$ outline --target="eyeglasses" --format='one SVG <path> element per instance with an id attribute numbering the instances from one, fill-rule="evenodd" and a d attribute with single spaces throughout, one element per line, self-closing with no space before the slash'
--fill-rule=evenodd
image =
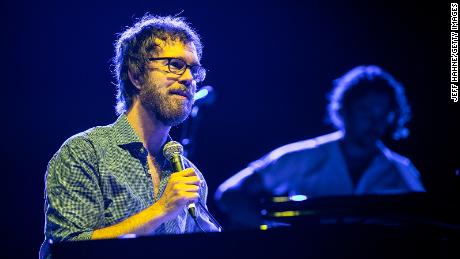
<path id="1" fill-rule="evenodd" d="M 163 57 L 159 57 L 157 58 L 147 58 L 148 61 L 165 60 L 167 60 L 167 65 L 169 72 L 178 75 L 183 75 L 187 69 L 188 68 L 189 68 L 193 77 L 196 82 L 203 82 L 206 76 L 206 69 L 199 65 L 189 65 L 183 60 L 179 58 Z"/>

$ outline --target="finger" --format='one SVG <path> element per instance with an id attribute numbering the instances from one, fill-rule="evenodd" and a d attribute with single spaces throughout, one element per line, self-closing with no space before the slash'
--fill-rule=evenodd
<path id="1" fill-rule="evenodd" d="M 171 174 L 171 178 L 182 177 L 197 176 L 193 168 L 187 168 L 179 172 L 175 172 Z"/>
<path id="2" fill-rule="evenodd" d="M 176 190 L 180 193 L 185 192 L 189 193 L 191 192 L 198 193 L 200 188 L 196 185 L 182 184 L 178 184 L 174 187 L 176 187 Z"/>
<path id="3" fill-rule="evenodd" d="M 193 177 L 186 177 L 180 178 L 180 181 L 181 183 L 193 185 L 200 186 L 200 182 L 201 180 L 200 178 L 196 176 L 191 176 Z"/>
<path id="4" fill-rule="evenodd" d="M 200 186 L 194 185 L 187 185 L 187 187 L 183 189 L 185 191 L 191 193 L 198 193 L 200 188 L 198 187 Z"/>
<path id="5" fill-rule="evenodd" d="M 182 176 L 196 176 L 196 174 L 194 168 L 187 168 L 185 169 L 178 173 Z"/>
<path id="6" fill-rule="evenodd" d="M 170 178 L 169 182 L 176 184 L 183 183 L 187 184 L 191 184 L 199 186 L 200 184 L 201 179 L 199 177 L 195 176 L 182 177 L 180 176 L 176 176 Z"/>

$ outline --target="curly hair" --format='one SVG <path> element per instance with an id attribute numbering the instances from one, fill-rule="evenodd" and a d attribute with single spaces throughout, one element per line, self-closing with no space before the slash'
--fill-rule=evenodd
<path id="1" fill-rule="evenodd" d="M 409 131 L 405 125 L 411 120 L 411 110 L 406 97 L 403 85 L 397 81 L 388 73 L 381 68 L 375 65 L 368 66 L 359 66 L 352 69 L 342 76 L 334 81 L 334 86 L 329 95 L 328 113 L 330 122 L 338 129 L 343 129 L 344 124 L 341 113 L 344 109 L 346 110 L 355 99 L 370 91 L 386 93 L 391 97 L 392 106 L 396 116 L 391 127 L 393 140 L 397 140 L 405 138 L 409 135 Z"/>
<path id="2" fill-rule="evenodd" d="M 141 75 L 145 73 L 145 61 L 149 53 L 158 53 L 160 47 L 155 43 L 155 39 L 165 40 L 179 40 L 186 44 L 193 43 L 196 49 L 198 58 L 201 59 L 203 46 L 200 37 L 196 31 L 187 23 L 183 17 L 161 16 L 155 16 L 148 14 L 138 20 L 132 27 L 128 27 L 124 32 L 118 34 L 118 38 L 115 43 L 115 55 L 112 60 L 113 72 L 116 82 L 117 91 L 115 108 L 118 115 L 124 113 L 131 107 L 133 95 L 138 93 L 138 89 L 131 82 L 128 75 L 129 69 L 132 73 Z"/>

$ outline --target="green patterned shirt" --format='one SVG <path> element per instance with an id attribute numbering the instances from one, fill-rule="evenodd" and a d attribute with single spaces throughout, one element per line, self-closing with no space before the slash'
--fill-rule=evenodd
<path id="1" fill-rule="evenodd" d="M 145 209 L 155 203 L 161 196 L 172 172 L 172 168 L 167 160 L 159 161 L 160 169 L 160 180 L 158 196 L 154 198 L 153 185 L 147 161 L 148 153 L 128 121 L 126 115 L 121 115 L 114 124 L 93 128 L 69 138 L 61 147 L 48 164 L 45 180 L 45 239 L 40 252 L 42 259 L 49 254 L 48 244 L 50 240 L 54 242 L 64 241 L 85 240 L 90 239 L 94 230 L 113 225 Z M 178 217 L 159 226 L 152 234 L 176 234 L 201 231 L 189 215 L 185 206 Z M 199 205 L 196 212 L 201 227 L 206 231 L 218 231 L 217 227 L 211 222 Z M 207 186 L 204 180 L 200 190 L 200 203 L 206 206 L 207 194 Z M 193 167 L 200 178 L 205 180 L 199 170 L 188 160 L 184 158 L 184 168 Z"/>

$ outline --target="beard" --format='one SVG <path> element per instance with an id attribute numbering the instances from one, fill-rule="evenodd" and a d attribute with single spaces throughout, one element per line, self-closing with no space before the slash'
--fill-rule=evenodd
<path id="1" fill-rule="evenodd" d="M 140 102 L 146 109 L 150 113 L 167 126 L 176 126 L 183 122 L 189 115 L 191 111 L 193 103 L 193 98 L 176 98 L 167 88 L 163 88 L 164 92 L 162 92 L 157 82 L 149 80 L 141 89 L 139 95 Z M 179 86 L 173 90 L 190 91 L 184 86 Z M 193 97 L 193 94 L 189 95 Z"/>

